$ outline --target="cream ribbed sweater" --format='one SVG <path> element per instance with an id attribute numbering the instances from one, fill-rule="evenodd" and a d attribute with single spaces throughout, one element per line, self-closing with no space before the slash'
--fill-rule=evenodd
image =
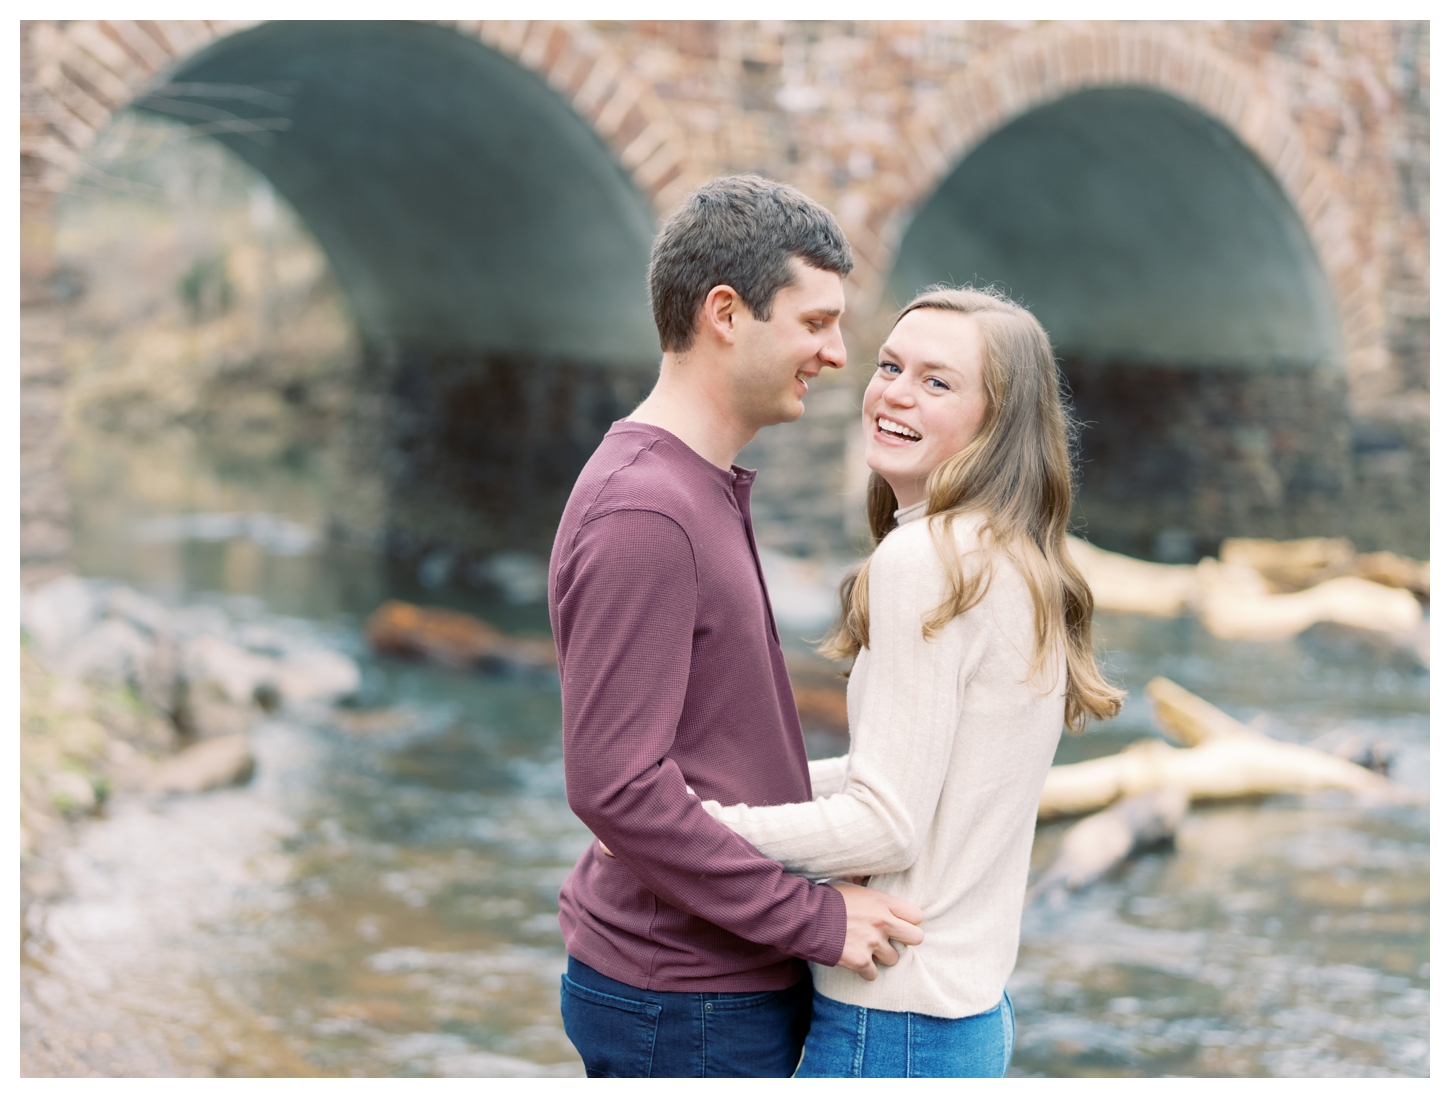
<path id="1" fill-rule="evenodd" d="M 830 998 L 855 1005 L 957 1018 L 982 1012 L 998 1004 L 1015 962 L 1037 805 L 1063 727 L 1065 664 L 1061 651 L 1035 683 L 1028 681 L 1033 649 L 1033 614 L 1030 593 L 1016 568 L 1002 556 L 995 557 L 992 583 L 982 601 L 925 641 L 920 623 L 943 600 L 945 577 L 922 504 L 897 512 L 898 526 L 878 547 L 870 563 L 870 647 L 859 654 L 850 676 L 847 699 L 851 741 L 848 756 L 810 763 L 813 802 L 759 807 L 704 802 L 707 811 L 793 872 L 813 878 L 870 875 L 870 886 L 913 901 L 924 911 L 924 941 L 869 983 L 847 969 L 812 966 L 816 988 Z M 968 573 L 981 561 L 980 520 L 960 518 L 953 527 Z"/>

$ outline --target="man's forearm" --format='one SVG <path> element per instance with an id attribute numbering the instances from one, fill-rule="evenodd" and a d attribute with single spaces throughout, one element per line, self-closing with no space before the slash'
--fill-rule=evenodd
<path id="1" fill-rule="evenodd" d="M 698 799 L 687 792 L 683 777 L 673 762 L 667 759 L 632 781 L 611 788 L 589 789 L 584 783 L 570 782 L 570 806 L 624 868 L 664 901 L 745 938 L 821 964 L 837 963 L 845 940 L 845 907 L 834 891 L 793 876 L 705 813 Z"/>

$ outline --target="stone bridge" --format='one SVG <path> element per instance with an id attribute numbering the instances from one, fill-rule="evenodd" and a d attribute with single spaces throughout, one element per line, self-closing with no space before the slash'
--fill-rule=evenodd
<path id="1" fill-rule="evenodd" d="M 382 484 L 371 509 L 339 495 L 338 524 L 386 535 L 397 552 L 546 545 L 574 473 L 604 428 L 647 390 L 659 360 L 643 284 L 653 227 L 695 184 L 719 173 L 751 170 L 796 184 L 837 212 L 858 258 L 847 292 L 851 376 L 812 395 L 805 424 L 767 430 L 742 459 L 763 466 L 758 516 L 763 541 L 798 551 L 845 551 L 858 534 L 864 471 L 855 448 L 858 392 L 888 314 L 918 286 L 937 280 L 996 282 L 1035 310 L 1054 339 L 1083 429 L 1080 518 L 1093 541 L 1148 557 L 1193 558 L 1227 535 L 1349 534 L 1365 547 L 1428 554 L 1428 23 L 727 23 L 50 21 L 22 23 L 22 562 L 37 566 L 67 553 L 67 505 L 61 469 L 61 311 L 52 298 L 51 198 L 86 168 L 84 152 L 117 112 L 130 107 L 182 121 L 222 142 L 272 182 L 314 233 L 348 298 L 364 347 L 350 432 L 356 476 Z"/>

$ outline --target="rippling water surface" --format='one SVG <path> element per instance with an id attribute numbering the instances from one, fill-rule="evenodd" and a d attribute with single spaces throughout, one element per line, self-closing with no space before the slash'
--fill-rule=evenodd
<path id="1" fill-rule="evenodd" d="M 175 450 L 80 448 L 77 564 L 86 574 L 118 578 L 174 603 L 214 602 L 238 617 L 327 638 L 364 662 L 363 706 L 267 721 L 254 732 L 259 772 L 249 787 L 153 804 L 121 803 L 85 830 L 63 865 L 66 894 L 29 912 L 22 963 L 22 1050 L 33 1070 L 62 1074 L 385 1075 L 582 1075 L 558 1019 L 557 988 L 565 957 L 555 918 L 557 889 L 589 836 L 564 803 L 556 680 L 487 678 L 370 658 L 361 640 L 361 620 L 387 596 L 464 607 L 514 631 L 546 629 L 545 609 L 459 588 L 428 589 L 375 556 L 307 539 L 319 526 L 320 492 L 306 467 L 229 475 L 202 467 L 177 480 Z M 1029 909 L 1011 990 L 1019 1019 L 1014 1075 L 1427 1075 L 1429 1069 L 1429 810 L 1358 807 L 1328 794 L 1192 810 L 1174 848 L 1152 851 L 1089 890 Z M 1104 616 L 1098 626 L 1115 678 L 1134 692 L 1122 718 L 1062 745 L 1059 762 L 1106 754 L 1153 732 L 1141 685 L 1163 673 L 1280 739 L 1327 745 L 1365 733 L 1394 749 L 1394 776 L 1423 787 L 1429 778 L 1429 677 L 1386 657 L 1289 643 L 1221 643 L 1190 622 Z M 155 520 L 193 512 L 272 515 L 263 521 L 157 526 Z M 1065 824 L 1041 828 L 1033 865 L 1049 863 Z M 180 485 L 169 492 L 140 492 L 169 475 Z"/>

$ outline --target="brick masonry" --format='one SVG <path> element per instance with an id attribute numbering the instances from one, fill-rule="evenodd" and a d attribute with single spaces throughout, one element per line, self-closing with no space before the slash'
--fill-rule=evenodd
<path id="1" fill-rule="evenodd" d="M 1198 105 L 1253 149 L 1298 209 L 1333 288 L 1346 352 L 1343 395 L 1349 414 L 1349 496 L 1337 505 L 1367 532 L 1406 508 L 1428 511 L 1429 25 L 1422 22 L 1005 23 L 1001 22 L 515 22 L 456 25 L 542 75 L 595 129 L 662 215 L 697 183 L 719 173 L 753 170 L 797 184 L 835 210 L 860 261 L 849 288 L 851 361 L 864 362 L 880 333 L 884 282 L 912 213 L 977 143 L 1023 112 L 1080 88 L 1126 83 L 1156 88 Z M 115 112 L 204 44 L 249 24 L 199 21 L 42 21 L 21 24 L 22 332 L 30 365 L 23 371 L 23 528 L 24 558 L 37 562 L 64 554 L 63 491 L 53 467 L 61 446 L 48 400 L 57 399 L 65 382 L 46 364 L 50 195 L 83 167 L 82 153 Z M 778 544 L 803 548 L 840 544 L 861 478 L 846 459 L 853 399 L 830 397 L 826 384 L 801 434 L 767 433 L 752 450 L 753 458 L 783 471 L 779 499 L 761 500 Z M 1403 550 L 1428 549 L 1428 524 L 1410 521 L 1395 539 Z M 793 508 L 810 499 L 812 533 L 791 532 Z M 814 496 L 798 473 L 803 466 L 820 471 Z"/>

